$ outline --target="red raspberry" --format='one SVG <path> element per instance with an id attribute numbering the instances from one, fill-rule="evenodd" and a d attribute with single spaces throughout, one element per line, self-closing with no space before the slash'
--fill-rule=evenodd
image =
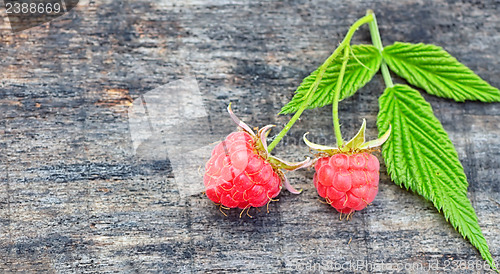
<path id="1" fill-rule="evenodd" d="M 327 200 L 327 202 L 339 212 L 347 214 L 364 209 L 367 205 L 373 201 L 378 192 L 379 176 L 380 163 L 376 157 L 370 154 L 375 148 L 380 146 L 390 137 L 391 127 L 384 133 L 378 139 L 366 142 L 365 138 L 366 122 L 363 118 L 363 123 L 356 136 L 347 142 L 341 142 L 341 147 L 326 146 L 313 143 L 306 139 L 307 132 L 303 138 L 304 142 L 312 149 L 320 152 L 322 156 L 328 155 L 317 160 L 315 167 L 316 172 L 313 181 L 319 195 Z"/>
<path id="2" fill-rule="evenodd" d="M 254 149 L 254 140 L 247 132 L 233 132 L 225 140 L 217 145 L 212 152 L 212 156 L 206 165 L 206 172 L 204 176 L 204 182 L 206 189 L 206 194 L 210 200 L 216 203 L 221 204 L 229 208 L 246 208 L 250 206 L 259 207 L 266 205 L 269 201 L 280 193 L 281 189 L 281 178 L 269 163 L 260 157 Z"/>
<path id="3" fill-rule="evenodd" d="M 312 162 L 308 157 L 304 162 L 294 163 L 287 162 L 271 155 L 268 151 L 266 137 L 271 125 L 261 128 L 256 135 L 251 128 L 236 117 L 229 106 L 228 112 L 241 131 L 232 133 L 222 142 L 216 146 L 212 152 L 212 156 L 206 165 L 206 171 L 204 176 L 205 192 L 209 199 L 216 203 L 229 208 L 238 208 L 260 207 L 266 204 L 279 194 L 282 188 L 282 181 L 289 192 L 300 194 L 289 183 L 281 169 L 292 170 L 310 166 Z"/>
<path id="4" fill-rule="evenodd" d="M 313 181 L 319 195 L 327 200 L 327 202 L 339 212 L 347 214 L 364 209 L 367 205 L 373 201 L 378 192 L 379 174 L 380 165 L 378 159 L 374 156 L 368 153 L 361 153 L 349 155 L 341 153 L 328 157 L 319 158 L 315 167 L 316 172 Z"/>

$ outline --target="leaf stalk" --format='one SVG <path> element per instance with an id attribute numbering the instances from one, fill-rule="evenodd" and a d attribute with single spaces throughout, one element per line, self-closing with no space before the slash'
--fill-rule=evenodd
<path id="1" fill-rule="evenodd" d="M 369 27 L 373 45 L 379 50 L 380 54 L 382 54 L 383 49 L 383 45 L 381 39 L 379 30 L 375 15 L 373 11 L 374 10 L 367 10 L 367 15 L 372 15 L 373 19 L 370 23 L 369 21 Z M 388 67 L 384 59 L 382 58 L 381 66 L 381 70 L 384 81 L 387 88 L 390 88 L 394 86 Z"/>

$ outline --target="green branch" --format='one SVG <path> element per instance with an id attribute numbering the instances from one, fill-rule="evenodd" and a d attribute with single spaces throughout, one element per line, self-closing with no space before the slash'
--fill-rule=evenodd
<path id="1" fill-rule="evenodd" d="M 372 15 L 373 19 L 369 24 L 370 32 L 373 44 L 380 52 L 381 55 L 383 50 L 383 45 L 381 39 L 375 14 L 372 10 L 368 10 L 366 15 Z M 382 59 L 381 68 L 382 75 L 387 88 L 390 88 L 394 86 L 388 67 L 384 59 Z"/>
<path id="2" fill-rule="evenodd" d="M 322 65 L 314 83 L 308 91 L 306 95 L 306 99 L 297 112 L 293 116 L 287 124 L 283 129 L 274 139 L 268 147 L 268 151 L 271 152 L 282 139 L 290 129 L 310 103 L 312 98 L 317 89 L 326 70 L 341 51 L 347 46 L 349 46 L 352 37 L 356 30 L 364 24 L 369 23 L 373 20 L 374 17 L 373 14 L 368 14 L 361 18 L 354 23 L 350 28 L 344 39 L 337 49 L 334 51 Z"/>
<path id="3" fill-rule="evenodd" d="M 338 148 L 341 148 L 343 144 L 343 139 L 341 134 L 340 125 L 338 114 L 338 106 L 343 79 L 346 69 L 350 51 L 350 47 L 346 46 L 344 50 L 343 62 L 341 68 L 334 92 L 334 98 L 332 108 L 332 114 L 333 118 L 334 130 L 336 138 Z"/>

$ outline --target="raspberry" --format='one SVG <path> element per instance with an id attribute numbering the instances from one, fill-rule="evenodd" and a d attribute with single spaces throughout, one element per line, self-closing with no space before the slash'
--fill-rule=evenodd
<path id="1" fill-rule="evenodd" d="M 368 153 L 358 153 L 350 155 L 341 153 L 328 157 L 319 158 L 315 167 L 316 172 L 313 181 L 319 195 L 327 200 L 327 202 L 339 212 L 347 214 L 364 209 L 367 205 L 373 201 L 378 192 L 379 174 L 380 165 L 378 159 L 374 156 Z"/>
<path id="2" fill-rule="evenodd" d="M 341 147 L 326 146 L 315 144 L 306 139 L 307 132 L 303 138 L 304 142 L 312 149 L 318 151 L 322 157 L 318 159 L 315 165 L 316 172 L 314 176 L 313 181 L 318 193 L 321 197 L 325 198 L 328 203 L 338 211 L 342 213 L 349 214 L 364 209 L 367 205 L 373 201 L 378 192 L 379 176 L 380 163 L 376 157 L 371 154 L 374 148 L 381 146 L 389 137 L 391 132 L 391 127 L 376 140 L 365 142 L 366 121 L 363 118 L 363 123 L 356 136 L 346 143 L 340 141 Z"/>
<path id="3" fill-rule="evenodd" d="M 204 182 L 206 189 L 206 194 L 210 200 L 216 203 L 221 204 L 229 208 L 235 208 L 259 207 L 263 206 L 280 193 L 281 187 L 281 179 L 277 172 L 274 171 L 272 166 L 258 155 L 254 150 L 254 142 L 252 136 L 245 132 L 233 132 L 223 142 L 218 144 L 212 152 L 212 156 L 206 165 L 206 172 L 204 176 Z"/>
<path id="4" fill-rule="evenodd" d="M 206 188 L 205 192 L 208 198 L 214 202 L 228 208 L 239 208 L 260 207 L 265 205 L 279 194 L 282 188 L 282 182 L 289 191 L 295 194 L 301 193 L 291 186 L 283 173 L 280 169 L 293 170 L 312 165 L 309 158 L 299 163 L 290 163 L 270 155 L 267 149 L 266 137 L 268 131 L 272 126 L 268 125 L 259 130 L 256 135 L 245 123 L 240 121 L 228 106 L 228 111 L 232 119 L 238 126 L 240 131 L 229 134 L 224 141 L 220 143 L 213 149 L 211 157 L 205 167 L 204 183 Z"/>

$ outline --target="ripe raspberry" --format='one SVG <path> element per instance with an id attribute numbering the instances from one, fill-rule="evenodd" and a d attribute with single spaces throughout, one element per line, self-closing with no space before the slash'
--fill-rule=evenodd
<path id="1" fill-rule="evenodd" d="M 319 158 L 315 166 L 316 171 L 313 181 L 319 195 L 327 200 L 327 202 L 339 212 L 347 214 L 364 209 L 367 205 L 373 201 L 378 192 L 379 174 L 380 165 L 378 159 L 374 156 L 368 153 L 358 153 L 350 155 L 341 153 L 328 157 Z"/>
<path id="2" fill-rule="evenodd" d="M 293 170 L 308 166 L 312 163 L 309 158 L 299 163 L 289 163 L 269 154 L 267 147 L 266 137 L 271 125 L 265 126 L 255 134 L 249 126 L 239 120 L 228 106 L 228 111 L 232 119 L 238 126 L 240 131 L 231 133 L 226 139 L 215 147 L 209 160 L 206 165 L 206 171 L 204 176 L 205 192 L 209 199 L 216 203 L 229 208 L 238 208 L 260 207 L 265 205 L 279 194 L 282 188 L 282 181 L 289 192 L 296 194 L 301 193 L 291 186 L 283 173 L 280 169 Z"/>
<path id="3" fill-rule="evenodd" d="M 378 192 L 379 176 L 380 163 L 377 158 L 370 153 L 374 148 L 382 145 L 390 136 L 391 128 L 378 139 L 367 142 L 365 142 L 365 137 L 366 121 L 363 119 L 363 124 L 354 138 L 338 147 L 332 147 L 315 144 L 306 139 L 307 132 L 303 138 L 305 143 L 312 149 L 320 152 L 323 157 L 326 153 L 327 157 L 318 158 L 315 167 L 316 172 L 313 181 L 319 195 L 327 200 L 328 203 L 338 211 L 342 213 L 349 214 L 355 211 L 364 209 L 367 205 L 373 201 Z"/>
<path id="4" fill-rule="evenodd" d="M 223 142 L 218 144 L 212 152 L 212 156 L 206 165 L 206 172 L 204 176 L 204 182 L 206 189 L 206 195 L 214 202 L 230 208 L 238 207 L 243 209 L 250 206 L 259 207 L 266 205 L 269 201 L 280 193 L 281 189 L 281 179 L 276 171 L 274 171 L 272 166 L 258 155 L 254 150 L 254 142 L 251 136 L 245 132 L 233 132 Z"/>

